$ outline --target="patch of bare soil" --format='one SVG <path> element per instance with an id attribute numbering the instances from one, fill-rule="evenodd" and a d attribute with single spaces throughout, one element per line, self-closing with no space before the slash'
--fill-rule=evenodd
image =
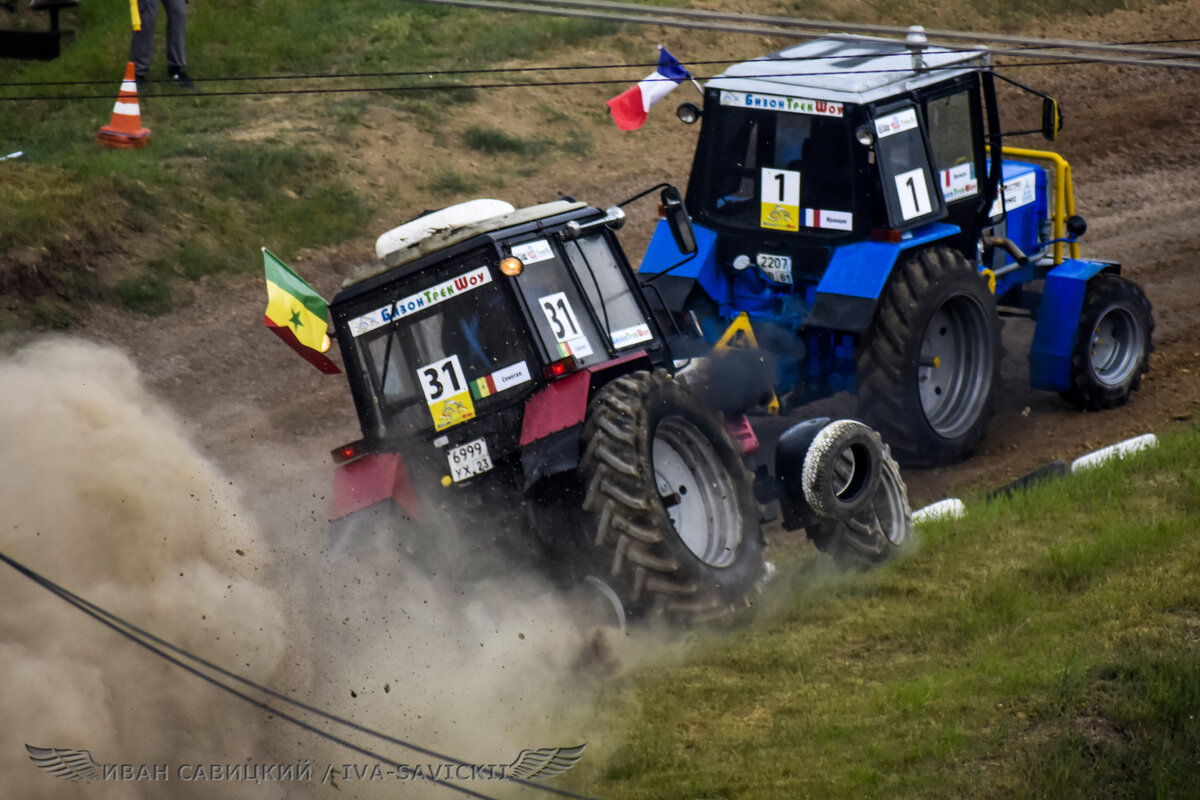
<path id="1" fill-rule="evenodd" d="M 1143 285 L 1154 307 L 1157 325 L 1151 372 L 1128 406 L 1096 414 L 1079 413 L 1054 394 L 1029 389 L 1027 355 L 1034 325 L 1027 319 L 1007 319 L 1003 330 L 1006 352 L 997 413 L 977 454 L 960 466 L 905 474 L 916 505 L 975 486 L 994 487 L 1057 458 L 1070 458 L 1128 436 L 1190 424 L 1200 412 L 1200 295 L 1193 276 L 1200 252 L 1200 183 L 1192 134 L 1200 123 L 1200 74 L 1194 72 L 1076 65 L 1013 72 L 1061 98 L 1067 123 L 1057 147 L 1074 165 L 1077 204 L 1091 226 L 1082 246 L 1083 255 L 1122 261 L 1124 274 Z M 675 121 L 671 107 L 696 93 L 686 84 L 654 110 L 647 125 L 633 134 L 594 124 L 614 90 L 606 86 L 517 88 L 482 94 L 480 103 L 453 111 L 435 128 L 408 113 L 373 107 L 344 146 L 350 166 L 349 178 L 384 202 L 371 232 L 338 248 L 312 253 L 293 266 L 330 297 L 354 265 L 371 258 L 373 236 L 426 209 L 478 195 L 498 196 L 520 205 L 570 194 L 603 207 L 663 179 L 685 184 L 697 130 Z M 261 327 L 265 295 L 261 281 L 246 278 L 219 286 L 197 284 L 191 306 L 157 320 L 97 308 L 87 312 L 84 331 L 130 352 L 154 388 L 175 406 L 201 447 L 257 494 L 274 490 L 302 491 L 316 518 L 331 480 L 328 449 L 359 436 L 348 391 L 340 378 L 317 375 Z M 1188 37 L 1200 32 L 1200 1 L 1192 0 L 1147 11 L 1124 11 L 1075 23 L 1046 34 L 1123 41 Z M 572 133 L 586 133 L 594 147 L 585 156 L 548 144 L 538 173 L 522 177 L 518 158 L 484 154 L 447 164 L 445 142 L 459 139 L 470 125 L 498 126 L 516 136 L 564 142 Z M 754 56 L 773 46 L 756 38 L 661 30 L 662 41 L 692 59 Z M 645 49 L 645 37 L 625 33 L 604 51 L 577 53 L 579 62 L 614 63 Z M 623 240 L 635 263 L 649 237 L 653 208 L 634 206 Z M 430 187 L 432 173 L 450 168 L 479 187 L 478 191 L 444 195 Z M 853 413 L 839 401 L 833 401 L 835 413 Z"/>

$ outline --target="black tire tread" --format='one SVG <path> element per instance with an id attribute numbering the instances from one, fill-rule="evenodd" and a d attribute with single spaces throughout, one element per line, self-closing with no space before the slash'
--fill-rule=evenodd
<path id="1" fill-rule="evenodd" d="M 922 311 L 922 298 L 927 297 L 943 277 L 970 267 L 960 253 L 948 247 L 933 246 L 911 253 L 896 267 L 883 293 L 875 318 L 856 351 L 857 373 L 858 416 L 880 433 L 902 463 L 911 466 L 934 466 L 960 460 L 970 454 L 983 437 L 986 421 L 993 414 L 1003 352 L 997 334 L 995 344 L 992 386 L 980 415 L 982 422 L 969 430 L 952 446 L 941 441 L 936 447 L 924 434 L 924 417 L 920 407 L 913 408 L 907 392 L 902 389 L 911 378 L 909 370 L 914 368 L 906 354 L 920 349 L 913 338 L 922 335 L 917 317 Z M 993 305 L 992 309 L 998 330 L 1000 322 Z"/>
<path id="2" fill-rule="evenodd" d="M 596 519 L 595 546 L 612 551 L 609 576 L 631 613 L 640 614 L 660 612 L 677 621 L 697 622 L 722 616 L 748 603 L 749 595 L 731 600 L 707 589 L 669 549 L 664 532 L 675 534 L 669 516 L 644 475 L 654 475 L 648 448 L 648 413 L 643 401 L 653 393 L 677 393 L 682 402 L 691 393 L 663 370 L 636 372 L 611 381 L 593 396 L 582 432 L 583 455 L 579 468 L 586 487 L 583 508 Z M 734 459 L 724 458 L 726 466 L 737 465 L 731 476 L 752 498 L 752 474 L 743 466 L 737 446 L 726 433 L 722 442 L 714 442 L 714 447 L 738 454 Z M 761 508 L 754 502 L 752 520 L 743 515 L 744 536 L 760 536 Z M 694 403 L 693 408 L 709 416 L 715 430 L 725 431 L 719 416 Z"/>
<path id="3" fill-rule="evenodd" d="M 1059 394 L 1068 402 L 1082 410 L 1095 411 L 1110 409 L 1126 404 L 1134 391 L 1140 388 L 1143 375 L 1149 371 L 1151 354 L 1154 348 L 1153 336 L 1155 323 L 1150 302 L 1140 287 L 1131 281 L 1115 274 L 1100 273 L 1089 282 L 1080 317 L 1081 323 L 1072 352 L 1070 388 Z M 1125 295 L 1124 299 L 1134 307 L 1135 312 L 1140 312 L 1147 329 L 1147 345 L 1127 391 L 1115 391 L 1097 384 L 1092 378 L 1089 361 L 1088 332 L 1084 330 L 1083 320 L 1091 320 L 1098 307 L 1107 303 L 1109 294 Z"/>

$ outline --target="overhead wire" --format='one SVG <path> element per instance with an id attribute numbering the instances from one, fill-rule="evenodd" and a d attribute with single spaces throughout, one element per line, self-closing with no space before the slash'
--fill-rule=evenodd
<path id="1" fill-rule="evenodd" d="M 270 75 L 245 75 L 192 77 L 195 83 L 251 82 L 281 80 L 324 80 L 411 77 L 426 77 L 460 75 L 481 75 L 515 73 L 559 72 L 655 68 L 658 62 L 633 62 L 625 63 L 480 68 L 476 69 L 433 69 L 394 71 L 331 73 L 289 73 Z M 113 78 L 97 79 L 42 81 L 0 81 L 0 88 L 56 86 L 112 85 Z M 773 58 L 766 56 L 754 59 L 761 62 L 777 62 L 784 63 L 809 60 L 838 59 L 841 55 L 814 55 L 797 58 Z M 741 63 L 747 59 L 729 59 L 684 60 L 685 66 L 708 66 Z M 1116 47 L 1126 45 L 1200 42 L 1200 38 L 1115 42 Z M 170 79 L 148 79 L 145 84 L 172 84 Z"/>
<path id="2" fill-rule="evenodd" d="M 145 630 L 76 594 L 6 554 L 0 551 L 0 561 L 38 585 L 122 636 L 172 664 L 243 701 L 329 741 L 386 764 L 396 764 L 396 761 L 315 726 L 229 685 L 203 671 L 200 667 L 269 697 L 354 731 L 421 754 L 460 766 L 474 766 L 468 762 L 375 730 L 290 697 L 217 665 Z M 578 800 L 596 800 L 589 796 L 515 777 L 504 779 L 537 790 Z M 439 778 L 430 777 L 426 779 L 468 796 L 490 800 L 495 798 Z"/>
<path id="3" fill-rule="evenodd" d="M 611 85 L 627 85 L 631 79 L 624 77 L 589 80 L 559 81 L 532 81 L 481 83 L 452 83 L 419 85 L 243 90 L 172 92 L 139 92 L 139 98 L 202 99 L 217 97 L 382 93 L 398 93 L 526 88 L 569 87 Z M 41 101 L 110 100 L 112 96 L 105 94 L 70 94 L 28 95 L 0 95 L 0 102 Z M 824 71 L 781 72 L 758 75 L 758 78 L 810 77 L 850 74 L 845 70 L 822 70 Z M 1003 69 L 1090 64 L 1092 59 L 1083 58 L 1073 61 L 1030 62 L 1003 65 Z M 911 69 L 891 69 L 857 70 L 855 74 L 909 73 Z M 927 66 L 925 72 L 950 71 L 963 69 L 961 64 Z M 705 81 L 716 79 L 721 75 L 695 75 L 694 80 Z M 776 59 L 781 62 L 792 61 L 797 59 Z M 722 61 L 716 63 L 743 63 Z"/>
<path id="4" fill-rule="evenodd" d="M 837 32 L 843 28 L 843 23 L 820 23 L 794 19 L 792 23 L 810 23 L 814 26 L 800 31 L 760 24 L 730 23 L 683 15 L 691 10 L 612 3 L 602 4 L 593 0 L 574 0 L 573 7 L 563 7 L 558 0 L 523 0 L 526 4 L 493 0 L 413 0 L 428 4 L 520 13 L 528 13 L 617 22 L 648 24 L 687 29 L 793 38 L 812 38 L 811 30 L 822 30 L 822 38 L 861 41 L 861 36 Z M 1141 58 L 1099 54 L 1086 56 L 1087 61 L 1116 65 L 1200 70 L 1200 61 L 1166 60 L 1170 58 L 1200 58 L 1200 52 L 1192 51 L 1175 52 L 1170 48 L 1163 48 L 1169 54 L 1155 53 L 1156 58 Z M 1028 46 L 1037 47 L 1042 58 L 1073 61 L 1082 58 L 1078 53 L 1055 53 L 1055 49 L 1069 49 L 1061 45 L 1045 45 L 1046 40 L 1027 39 L 1025 49 L 1013 47 L 986 47 L 991 54 L 1028 58 Z M 963 45 L 930 38 L 927 32 L 925 45 L 961 50 Z M 609 10 L 604 10 L 604 6 L 616 6 L 646 14 L 642 16 L 620 16 Z M 905 32 L 909 29 L 886 25 L 890 33 Z M 785 25 L 772 18 L 770 25 Z M 731 15 L 741 19 L 743 15 Z"/>
<path id="5" fill-rule="evenodd" d="M 516 0 L 531 6 L 593 9 L 636 14 L 659 14 L 673 17 L 731 22 L 741 24 L 750 22 L 802 29 L 806 31 L 828 31 L 852 34 L 878 34 L 903 37 L 910 32 L 910 27 L 884 24 L 813 20 L 779 15 L 760 15 L 735 12 L 662 6 L 651 6 L 614 0 Z M 943 29 L 922 29 L 926 36 L 940 39 L 975 42 L 991 41 L 1024 46 L 1103 51 L 1116 47 L 1127 53 L 1150 55 L 1180 55 L 1174 48 L 1157 47 L 1155 42 L 1118 45 L 1082 40 L 1052 39 L 1006 34 L 968 32 Z M 414 0 L 418 2 L 445 5 L 450 4 L 442 0 Z M 1200 58 L 1200 51 L 1183 54 Z M 636 22 L 638 18 L 630 17 L 623 21 Z M 501 5 L 488 2 L 488 6 Z"/>
<path id="6" fill-rule="evenodd" d="M 728 12 L 641 5 L 610 0 L 520 0 L 516 3 L 475 0 L 414 0 L 427 4 L 609 20 L 624 23 L 646 23 L 729 32 L 807 38 L 820 29 L 823 37 L 861 41 L 861 35 L 836 32 L 904 34 L 909 29 L 896 26 L 816 21 L 774 16 L 733 14 Z M 925 32 L 927 45 L 959 52 L 981 51 L 1023 59 L 1040 58 L 1044 61 L 1004 64 L 1004 68 L 1095 63 L 1132 66 L 1200 70 L 1200 51 L 1160 46 L 1164 41 L 1175 44 L 1196 42 L 1197 38 L 1146 42 L 1102 43 L 996 34 L 982 34 L 934 29 Z M 522 87 L 558 87 L 627 84 L 628 78 L 620 79 L 420 85 L 205 91 L 182 95 L 174 93 L 141 93 L 141 97 L 156 98 L 344 94 L 495 89 Z M 194 80 L 204 83 L 255 81 L 397 78 L 551 72 L 556 71 L 647 68 L 654 63 L 464 69 L 219 77 Z M 0 94 L 0 101 L 54 101 L 108 99 L 108 95 L 72 94 Z M 36 81 L 0 83 L 2 89 L 112 84 L 108 79 L 74 81 Z M 1019 49 L 966 47 L 956 43 L 928 40 L 930 35 L 961 41 L 997 41 L 1022 45 Z M 1144 58 L 1052 52 L 1058 47 L 1107 52 L 1144 54 Z M 797 62 L 802 60 L 841 59 L 842 55 L 815 55 L 798 58 L 760 58 L 755 61 Z M 741 63 L 731 59 L 683 62 L 692 66 Z M 786 28 L 760 28 L 744 24 L 745 19 Z M 806 71 L 807 76 L 844 74 L 843 69 L 818 72 Z M 798 73 L 782 72 L 763 77 L 795 77 Z M 716 76 L 695 76 L 699 80 L 709 80 Z M 1180 57 L 1199 60 L 1178 61 Z"/>

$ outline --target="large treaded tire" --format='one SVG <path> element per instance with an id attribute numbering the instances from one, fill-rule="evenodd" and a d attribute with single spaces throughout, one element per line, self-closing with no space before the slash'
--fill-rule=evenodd
<path id="1" fill-rule="evenodd" d="M 906 488 L 897 463 L 887 446 L 883 444 L 878 488 L 867 507 L 846 521 L 818 518 L 807 530 L 810 541 L 821 551 L 830 554 L 838 566 L 844 569 L 869 569 L 913 548 L 915 540 L 915 528 Z"/>
<path id="2" fill-rule="evenodd" d="M 1096 411 L 1124 405 L 1141 385 L 1142 375 L 1149 371 L 1149 361 L 1153 346 L 1154 321 L 1150 302 L 1138 285 L 1117 275 L 1101 274 L 1091 279 L 1087 285 L 1071 362 L 1071 387 L 1060 395 L 1070 403 L 1083 410 Z"/>
<path id="3" fill-rule="evenodd" d="M 882 434 L 902 463 L 911 466 L 932 466 L 952 463 L 968 456 L 980 441 L 993 410 L 1001 359 L 1000 322 L 994 299 L 982 279 L 957 250 L 937 245 L 908 254 L 890 276 L 874 320 L 857 350 L 859 416 Z"/>
<path id="4" fill-rule="evenodd" d="M 583 506 L 595 522 L 595 543 L 606 565 L 607 580 L 614 586 L 631 616 L 661 614 L 678 623 L 712 620 L 746 605 L 764 569 L 761 511 L 753 492 L 753 480 L 723 422 L 686 387 L 661 370 L 636 372 L 611 381 L 592 397 L 582 435 L 584 450 L 580 468 L 586 491 Z M 700 520 L 702 524 L 677 530 L 672 518 Z"/>

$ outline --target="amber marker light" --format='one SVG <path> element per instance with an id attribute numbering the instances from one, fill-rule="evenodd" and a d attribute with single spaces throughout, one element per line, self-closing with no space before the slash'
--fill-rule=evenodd
<path id="1" fill-rule="evenodd" d="M 500 271 L 505 275 L 511 277 L 516 277 L 522 273 L 524 266 L 523 262 L 514 257 L 507 257 L 500 262 L 499 267 Z"/>

